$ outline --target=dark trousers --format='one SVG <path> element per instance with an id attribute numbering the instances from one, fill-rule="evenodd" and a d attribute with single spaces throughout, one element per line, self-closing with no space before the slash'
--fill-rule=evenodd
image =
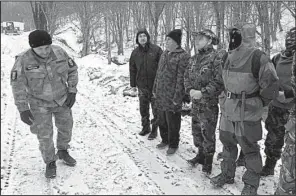
<path id="1" fill-rule="evenodd" d="M 160 133 L 162 140 L 163 143 L 165 143 L 169 144 L 169 147 L 173 148 L 177 148 L 179 144 L 180 138 L 181 118 L 181 112 L 161 111 L 159 111 L 159 127 Z"/>
<path id="2" fill-rule="evenodd" d="M 139 105 L 141 118 L 142 126 L 144 127 L 149 125 L 150 127 L 150 103 L 151 105 L 153 115 L 153 119 L 151 121 L 152 124 L 156 124 L 157 126 L 157 111 L 155 105 L 155 99 L 153 98 L 152 91 L 151 91 L 147 89 L 140 88 L 138 89 L 139 97 Z"/>
<path id="3" fill-rule="evenodd" d="M 242 126 L 241 122 L 234 122 L 226 120 L 222 114 L 220 124 L 220 139 L 223 145 L 223 160 L 221 163 L 221 168 L 222 172 L 230 177 L 234 177 L 236 168 L 235 163 L 237 156 L 238 151 L 237 144 L 239 144 L 242 150 L 245 155 L 246 169 L 247 169 L 242 178 L 243 182 L 258 188 L 260 180 L 260 173 L 262 169 L 262 159 L 260 153 L 260 147 L 257 142 L 262 139 L 262 130 L 261 121 L 249 122 L 251 121 L 244 121 Z"/>

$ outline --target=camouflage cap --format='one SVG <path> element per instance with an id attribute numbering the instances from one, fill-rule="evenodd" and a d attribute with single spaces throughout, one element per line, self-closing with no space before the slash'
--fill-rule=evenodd
<path id="1" fill-rule="evenodd" d="M 217 36 L 209 29 L 207 29 L 197 32 L 192 32 L 192 36 L 198 36 L 202 35 L 208 37 L 210 39 L 212 39 L 212 43 L 213 45 L 217 45 L 219 44 L 219 40 Z"/>
<path id="2" fill-rule="evenodd" d="M 294 27 L 287 32 L 285 42 L 286 50 L 292 51 L 296 51 L 296 27 Z"/>

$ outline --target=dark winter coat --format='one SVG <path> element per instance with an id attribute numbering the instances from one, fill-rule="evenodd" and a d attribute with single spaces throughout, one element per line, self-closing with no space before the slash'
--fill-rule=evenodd
<path id="1" fill-rule="evenodd" d="M 161 56 L 157 73 L 153 90 L 156 100 L 156 105 L 159 110 L 166 111 L 180 112 L 182 108 L 182 101 L 185 95 L 184 78 L 184 74 L 187 67 L 189 63 L 190 55 L 186 51 L 181 48 L 179 48 L 174 51 L 170 52 L 166 50 Z"/>
<path id="2" fill-rule="evenodd" d="M 130 86 L 133 87 L 148 89 L 152 91 L 153 86 L 156 74 L 158 68 L 158 64 L 160 57 L 162 53 L 162 49 L 158 46 L 149 42 L 148 38 L 147 43 L 144 48 L 140 45 L 136 48 L 134 49 L 132 53 L 129 61 L 130 81 Z"/>

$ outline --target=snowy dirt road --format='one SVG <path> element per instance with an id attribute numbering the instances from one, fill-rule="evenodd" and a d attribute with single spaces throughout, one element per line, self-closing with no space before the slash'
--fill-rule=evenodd
<path id="1" fill-rule="evenodd" d="M 214 189 L 210 183 L 209 176 L 204 175 L 201 171 L 201 166 L 192 168 L 185 161 L 195 155 L 192 140 L 190 132 L 190 118 L 183 116 L 180 147 L 176 154 L 172 156 L 166 156 L 166 150 L 159 150 L 154 147 L 160 140 L 159 135 L 156 140 L 150 141 L 138 135 L 141 128 L 138 107 L 138 98 L 121 97 L 120 91 L 124 86 L 119 86 L 117 94 L 110 94 L 109 86 L 115 81 L 112 77 L 102 77 L 99 81 L 89 80 L 87 72 L 81 69 L 80 85 L 76 103 L 73 108 L 74 126 L 70 152 L 77 160 L 78 164 L 74 167 L 68 167 L 60 161 L 57 162 L 57 178 L 49 180 L 44 177 L 44 171 L 45 167 L 38 149 L 38 143 L 35 135 L 31 134 L 28 126 L 21 122 L 19 115 L 15 108 L 9 87 L 7 90 L 6 95 L 3 99 L 8 106 L 3 111 L 3 121 L 11 123 L 5 123 L 10 134 L 7 138 L 8 144 L 2 146 L 6 153 L 2 153 L 4 163 L 1 167 L 1 194 L 48 194 L 52 195 L 61 194 L 179 194 L 205 194 L 222 195 L 239 194 L 243 186 L 240 178 L 245 168 L 238 168 L 235 185 L 227 185 L 221 189 Z M 262 183 L 259 190 L 260 194 L 272 194 L 275 183 Z M 212 176 L 217 175 L 220 171 L 219 161 L 215 160 Z"/>
<path id="2" fill-rule="evenodd" d="M 156 145 L 160 142 L 160 136 L 151 141 L 147 140 L 147 136 L 143 137 L 138 135 L 141 129 L 141 123 L 137 97 L 123 97 L 122 92 L 129 84 L 128 64 L 120 66 L 113 64 L 107 66 L 107 60 L 102 56 L 93 54 L 82 58 L 75 58 L 79 68 L 79 79 L 77 99 L 73 109 L 74 126 L 70 151 L 71 155 L 78 160 L 75 167 L 67 167 L 61 161 L 57 161 L 57 177 L 53 179 L 46 179 L 44 175 L 45 169 L 38 147 L 37 137 L 31 133 L 29 127 L 22 122 L 14 104 L 11 88 L 9 83 L 10 71 L 14 62 L 14 56 L 27 48 L 27 34 L 11 37 L 1 34 L 1 151 L 1 194 L 65 195 L 86 194 L 96 195 L 103 194 L 148 194 L 219 195 L 238 195 L 243 187 L 242 176 L 245 171 L 244 167 L 237 168 L 235 183 L 231 185 L 226 185 L 221 189 L 214 189 L 210 182 L 209 178 L 220 173 L 220 161 L 216 159 L 217 153 L 215 154 L 212 173 L 209 177 L 202 173 L 200 165 L 193 168 L 188 165 L 186 161 L 196 155 L 196 149 L 193 144 L 191 132 L 191 120 L 189 116 L 182 117 L 182 122 L 180 136 L 180 145 L 176 154 L 172 156 L 166 156 L 166 149 L 162 150 L 156 149 Z M 258 192 L 261 195 L 273 195 L 278 178 L 281 161 L 276 166 L 275 176 L 262 178 Z M 222 147 L 217 130 L 216 152 L 220 152 Z M 264 161 L 265 157 L 263 152 L 266 129 L 263 140 L 260 141 L 261 151 Z M 56 129 L 54 129 L 54 142 L 56 137 Z"/>

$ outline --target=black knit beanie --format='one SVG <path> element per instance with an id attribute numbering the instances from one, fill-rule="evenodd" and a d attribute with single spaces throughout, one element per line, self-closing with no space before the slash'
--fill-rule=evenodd
<path id="1" fill-rule="evenodd" d="M 173 30 L 167 34 L 167 37 L 169 37 L 173 39 L 179 46 L 181 45 L 181 41 L 182 33 L 181 29 L 175 29 Z"/>
<path id="2" fill-rule="evenodd" d="M 41 46 L 48 45 L 52 44 L 52 39 L 50 35 L 49 35 L 47 31 L 41 30 L 36 30 L 32 32 L 29 35 L 29 44 L 31 48 L 35 48 Z"/>

